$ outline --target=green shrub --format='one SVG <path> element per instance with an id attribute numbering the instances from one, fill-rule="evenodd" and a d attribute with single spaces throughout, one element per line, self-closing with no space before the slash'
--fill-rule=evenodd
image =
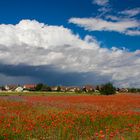
<path id="1" fill-rule="evenodd" d="M 116 93 L 115 87 L 114 87 L 112 83 L 108 82 L 110 83 L 107 83 L 103 85 L 102 86 L 101 90 L 100 91 L 102 95 L 111 95 Z"/>
<path id="2" fill-rule="evenodd" d="M 37 91 L 41 91 L 41 90 L 43 86 L 42 82 L 41 84 L 40 82 L 38 85 L 37 83 L 35 90 Z"/>

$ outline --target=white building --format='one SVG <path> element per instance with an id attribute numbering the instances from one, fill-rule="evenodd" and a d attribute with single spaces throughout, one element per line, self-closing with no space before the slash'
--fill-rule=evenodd
<path id="1" fill-rule="evenodd" d="M 14 90 L 17 92 L 22 92 L 23 90 L 23 88 L 19 86 L 20 87 L 18 87 Z"/>

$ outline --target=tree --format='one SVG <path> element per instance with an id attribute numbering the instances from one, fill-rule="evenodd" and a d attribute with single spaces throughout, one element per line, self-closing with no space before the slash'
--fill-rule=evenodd
<path id="1" fill-rule="evenodd" d="M 96 87 L 96 90 L 100 90 L 100 88 L 98 84 Z"/>
<path id="2" fill-rule="evenodd" d="M 138 87 L 137 92 L 140 92 L 140 89 Z"/>
<path id="3" fill-rule="evenodd" d="M 129 88 L 128 91 L 132 93 L 136 93 L 138 90 L 139 89 L 133 88 Z"/>
<path id="4" fill-rule="evenodd" d="M 59 92 L 61 91 L 61 87 L 59 85 L 57 88 L 58 93 Z"/>
<path id="5" fill-rule="evenodd" d="M 44 84 L 43 85 L 41 89 L 41 91 L 48 91 L 48 86 Z"/>
<path id="6" fill-rule="evenodd" d="M 52 90 L 50 86 L 47 86 L 46 91 L 52 91 Z"/>
<path id="7" fill-rule="evenodd" d="M 42 82 L 41 84 L 40 82 L 38 85 L 37 83 L 35 90 L 37 91 L 41 91 L 41 90 L 43 86 Z"/>
<path id="8" fill-rule="evenodd" d="M 115 87 L 114 87 L 112 83 L 109 82 L 109 83 L 104 84 L 101 89 L 100 91 L 102 95 L 111 95 L 116 93 Z"/>

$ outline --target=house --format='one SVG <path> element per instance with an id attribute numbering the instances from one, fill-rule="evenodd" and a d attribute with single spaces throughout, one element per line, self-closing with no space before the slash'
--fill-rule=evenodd
<path id="1" fill-rule="evenodd" d="M 92 85 L 86 85 L 81 89 L 86 92 L 91 92 L 95 91 L 96 88 Z"/>
<path id="2" fill-rule="evenodd" d="M 128 92 L 128 89 L 126 88 L 122 88 L 118 91 L 121 92 Z"/>
<path id="3" fill-rule="evenodd" d="M 58 91 L 58 86 L 52 86 L 51 89 L 51 91 Z"/>
<path id="4" fill-rule="evenodd" d="M 76 86 L 70 86 L 72 87 L 67 87 L 67 91 L 72 92 L 76 92 L 81 90 L 80 87 Z"/>
<path id="5" fill-rule="evenodd" d="M 99 93 L 100 91 L 95 89 L 94 92 Z"/>
<path id="6" fill-rule="evenodd" d="M 7 85 L 4 87 L 6 91 L 11 92 L 11 91 L 15 91 L 15 89 L 19 86 L 15 85 Z"/>
<path id="7" fill-rule="evenodd" d="M 103 85 L 98 85 L 95 87 L 95 91 L 96 90 L 100 91 L 103 87 Z"/>
<path id="8" fill-rule="evenodd" d="M 23 86 L 23 88 L 24 90 L 35 91 L 36 87 L 36 84 L 27 84 Z"/>
<path id="9" fill-rule="evenodd" d="M 19 86 L 14 90 L 17 92 L 23 92 L 23 87 Z"/>
<path id="10" fill-rule="evenodd" d="M 60 91 L 65 92 L 68 90 L 68 87 L 64 86 L 60 86 Z"/>

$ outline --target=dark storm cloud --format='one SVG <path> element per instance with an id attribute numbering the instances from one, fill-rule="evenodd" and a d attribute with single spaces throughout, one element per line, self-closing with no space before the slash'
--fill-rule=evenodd
<path id="1" fill-rule="evenodd" d="M 105 76 L 100 77 L 97 73 L 85 73 L 67 72 L 63 72 L 50 65 L 48 66 L 37 66 L 19 65 L 8 65 L 0 64 L 0 73 L 6 75 L 4 76 L 20 77 L 30 77 L 29 80 L 30 78 L 29 82 L 31 82 L 31 81 L 35 83 L 41 82 L 46 83 L 50 85 L 76 85 L 93 84 L 98 84 L 106 82 L 110 79 L 112 78 Z M 14 81 L 10 81 L 13 83 L 15 82 L 17 83 L 13 77 Z M 0 79 L 0 81 L 1 83 L 3 79 Z M 28 82 L 28 80 L 25 81 Z M 19 84 L 21 84 L 20 82 Z"/>

